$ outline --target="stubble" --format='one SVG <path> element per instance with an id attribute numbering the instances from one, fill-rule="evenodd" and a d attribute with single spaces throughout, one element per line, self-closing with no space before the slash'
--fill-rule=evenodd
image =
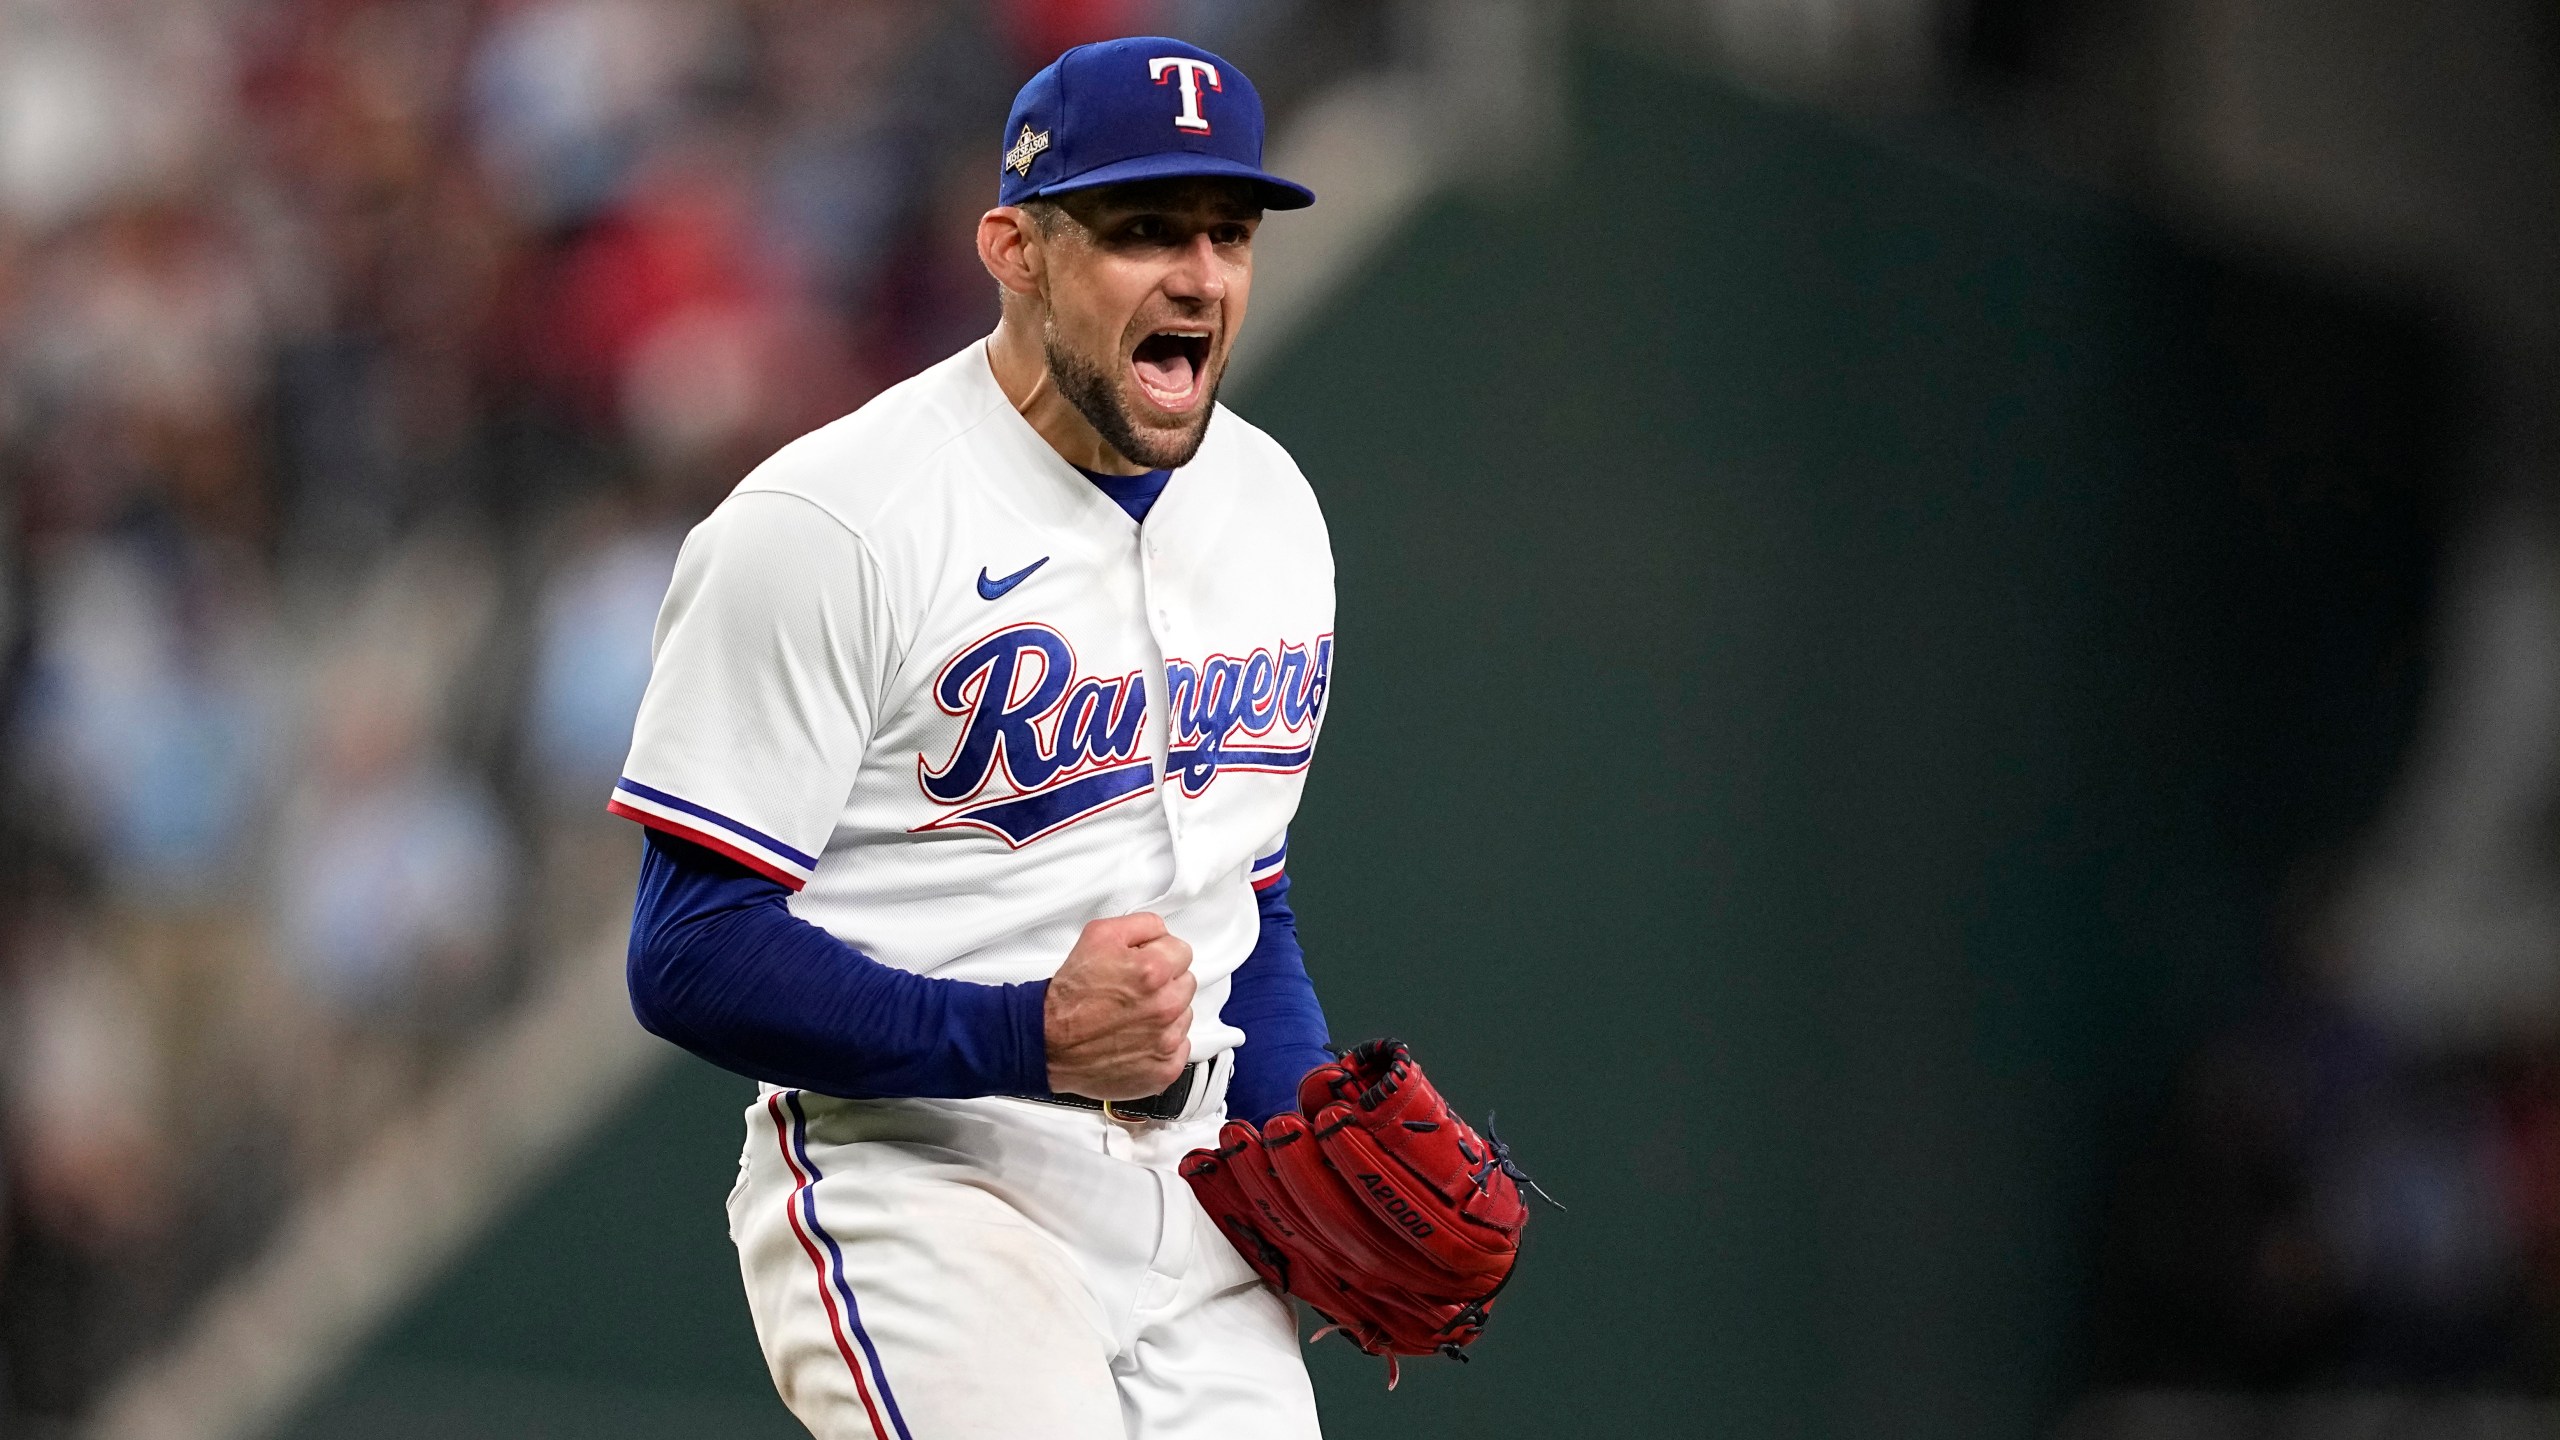
<path id="1" fill-rule="evenodd" d="M 1223 377 L 1223 363 L 1205 381 L 1195 420 L 1180 430 L 1142 429 L 1133 418 L 1131 403 L 1122 385 L 1101 367 L 1062 344 L 1053 321 L 1043 329 L 1044 355 L 1059 394 L 1075 407 L 1100 436 L 1128 461 L 1152 469 L 1176 469 L 1188 464 L 1202 446 Z"/>

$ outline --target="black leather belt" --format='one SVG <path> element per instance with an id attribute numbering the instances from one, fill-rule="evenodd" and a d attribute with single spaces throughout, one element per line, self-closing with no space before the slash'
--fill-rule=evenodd
<path id="1" fill-rule="evenodd" d="M 1177 1119 L 1182 1115 L 1196 1085 L 1206 1083 L 1208 1067 L 1215 1063 L 1213 1059 L 1194 1062 L 1186 1067 L 1173 1083 L 1155 1095 L 1133 1100 L 1104 1101 L 1068 1092 L 1056 1092 L 1020 1097 L 1048 1103 L 1107 1113 L 1116 1117 L 1160 1121 Z"/>

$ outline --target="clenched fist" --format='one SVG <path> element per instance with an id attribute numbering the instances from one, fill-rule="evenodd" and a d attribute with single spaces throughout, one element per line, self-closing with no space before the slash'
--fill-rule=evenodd
<path id="1" fill-rule="evenodd" d="M 1144 912 L 1091 921 L 1047 987 L 1043 1016 L 1050 1089 L 1100 1100 L 1131 1100 L 1154 1095 L 1172 1084 L 1188 1062 L 1191 1001 L 1196 992 L 1190 945 L 1169 933 L 1159 916 Z"/>

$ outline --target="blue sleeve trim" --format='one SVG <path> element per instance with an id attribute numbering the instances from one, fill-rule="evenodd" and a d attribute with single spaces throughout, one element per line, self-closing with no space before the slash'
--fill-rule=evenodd
<path id="1" fill-rule="evenodd" d="M 1237 1050 L 1228 1095 L 1229 1114 L 1259 1124 L 1284 1111 L 1296 1109 L 1297 1085 L 1308 1071 L 1331 1060 L 1328 1026 L 1308 973 L 1288 897 L 1290 882 L 1284 874 L 1256 892 L 1261 927 L 1255 948 L 1235 974 L 1221 1018 L 1245 1032 L 1247 1039 Z"/>
<path id="2" fill-rule="evenodd" d="M 688 840 L 648 830 L 626 969 L 634 1012 L 644 1028 L 723 1068 L 776 1085 L 847 1097 L 961 1097 L 1048 1091 L 1042 1014 L 1046 984 L 986 985 L 920 976 L 880 963 L 788 911 L 786 886 Z"/>

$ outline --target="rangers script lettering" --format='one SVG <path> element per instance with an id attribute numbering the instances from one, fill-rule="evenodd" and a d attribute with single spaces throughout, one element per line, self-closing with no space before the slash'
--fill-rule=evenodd
<path id="1" fill-rule="evenodd" d="M 1332 666 L 1333 640 L 1326 634 L 1309 647 L 1282 645 L 1276 652 L 1262 648 L 1241 659 L 1216 655 L 1196 666 L 1174 659 L 1166 663 L 1175 743 L 1167 762 L 1168 778 L 1178 778 L 1186 795 L 1201 795 L 1223 769 L 1286 773 L 1304 769 L 1310 760 Z M 1247 746 L 1233 742 L 1238 731 L 1258 737 L 1274 734 L 1280 744 Z"/>
<path id="2" fill-rule="evenodd" d="M 970 825 L 1020 847 L 1149 789 L 1151 777 L 1139 749 L 1147 700 L 1145 674 L 1077 678 L 1076 649 L 1055 627 L 1033 622 L 1008 628 L 968 646 L 942 669 L 933 688 L 938 707 L 965 722 L 951 750 L 939 765 L 924 753 L 916 757 L 920 788 L 933 801 L 962 808 L 914 827 L 918 831 Z M 1304 769 L 1310 761 L 1332 662 L 1332 636 L 1308 644 L 1258 648 L 1247 657 L 1165 662 L 1174 740 L 1164 774 L 1196 798 L 1224 769 L 1284 774 Z M 1234 740 L 1238 732 L 1278 743 L 1246 745 Z M 998 797 L 985 799 L 985 791 L 1000 780 Z"/>

